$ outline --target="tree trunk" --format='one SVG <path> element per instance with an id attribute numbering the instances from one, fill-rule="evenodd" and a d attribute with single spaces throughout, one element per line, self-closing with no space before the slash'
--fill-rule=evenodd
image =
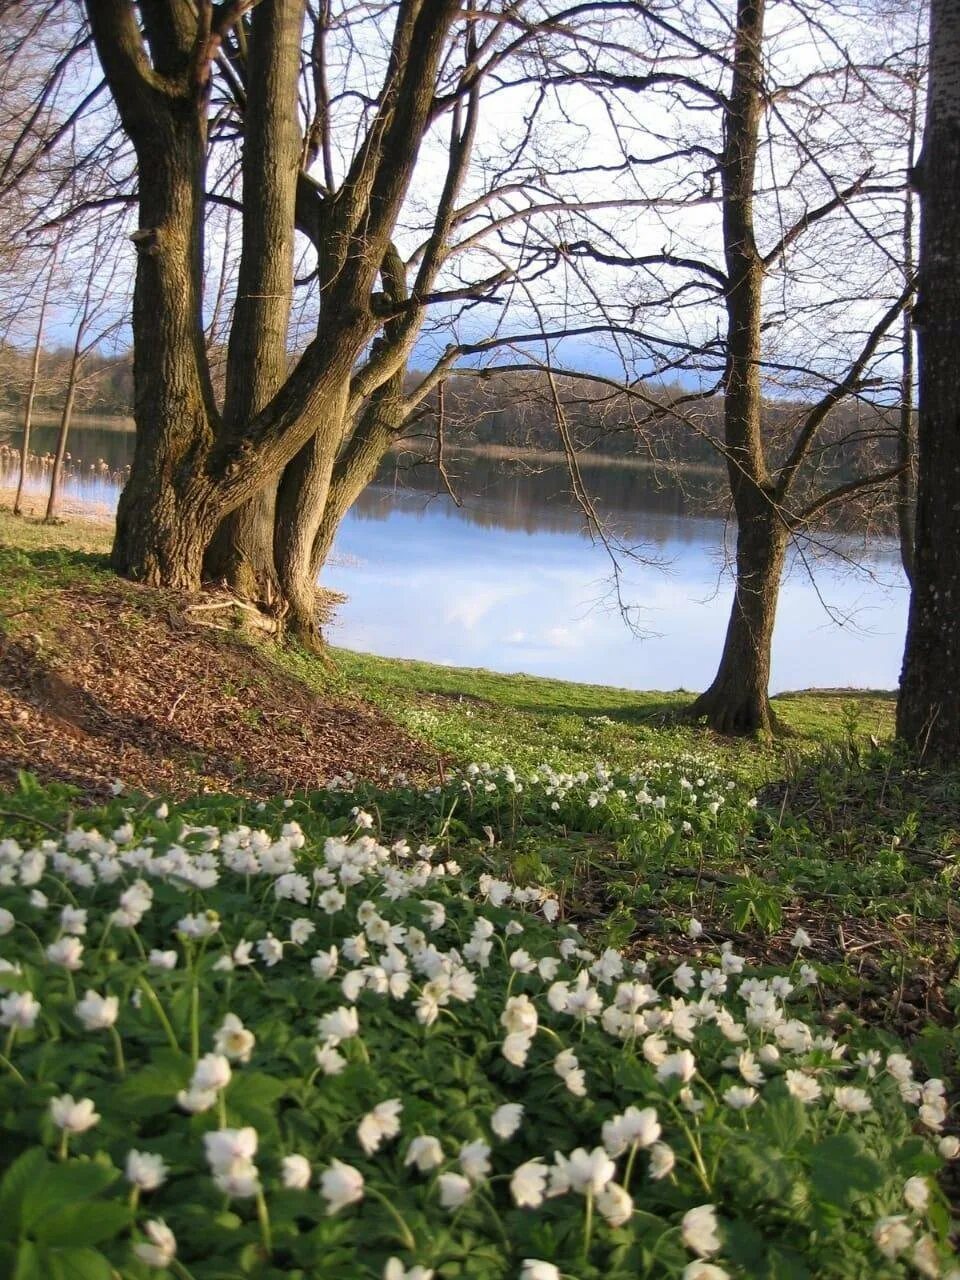
<path id="1" fill-rule="evenodd" d="M 955 0 L 933 0 L 931 7 L 931 47 L 926 125 L 919 169 L 921 207 L 919 293 L 914 319 L 918 334 L 919 400 L 917 505 L 913 580 L 896 730 L 911 746 L 936 758 L 954 763 L 960 754 L 960 553 L 960 387 L 955 366 L 960 345 L 960 206 L 956 203 L 960 182 L 960 7 Z"/>
<path id="2" fill-rule="evenodd" d="M 218 416 L 206 359 L 202 320 L 203 216 L 206 134 L 204 110 L 195 99 L 170 96 L 158 102 L 152 97 L 141 110 L 150 112 L 148 128 L 138 119 L 134 134 L 139 169 L 139 228 L 133 237 L 138 255 L 133 307 L 135 449 L 130 475 L 119 501 L 111 562 L 119 573 L 148 583 L 195 591 L 200 585 L 203 552 L 216 527 L 217 512 L 205 466 Z"/>
<path id="3" fill-rule="evenodd" d="M 59 428 L 47 505 L 44 519 L 46 523 L 51 523 L 55 519 L 60 503 L 62 487 L 62 473 L 68 436 L 75 399 L 78 368 L 76 353 L 71 364 Z"/>
<path id="4" fill-rule="evenodd" d="M 235 307 L 228 348 L 224 427 L 234 437 L 267 404 L 284 380 L 287 369 L 287 335 L 293 287 L 294 218 L 302 143 L 296 103 L 304 0 L 262 0 L 253 11 L 246 63 L 246 98 L 244 114 L 242 250 Z M 224 518 L 206 554 L 205 573 L 245 598 L 268 605 L 275 598 L 278 583 L 273 556 L 273 522 L 277 486 L 273 482 Z"/>
<path id="5" fill-rule="evenodd" d="M 711 728 L 722 734 L 743 735 L 772 732 L 777 727 L 768 696 L 772 640 L 780 582 L 786 553 L 787 536 L 765 494 L 758 497 L 755 517 L 739 523 L 737 539 L 737 573 L 734 599 L 719 667 L 711 686 L 694 703 L 688 712 L 692 718 L 706 718 Z"/>
<path id="6" fill-rule="evenodd" d="M 28 465 L 33 410 L 39 379 L 39 369 L 46 313 L 56 265 L 60 239 L 59 230 L 52 250 L 49 269 L 47 274 L 41 299 L 37 331 L 31 363 L 30 379 L 24 413 L 18 481 L 13 508 L 13 515 L 22 515 L 22 500 Z"/>
<path id="7" fill-rule="evenodd" d="M 328 494 L 333 465 L 333 453 L 318 432 L 287 466 L 278 488 L 274 535 L 274 547 L 285 632 L 309 649 L 319 651 L 323 644 L 318 615 L 318 596 L 314 571 L 313 549 Z"/>
<path id="8" fill-rule="evenodd" d="M 724 390 L 724 428 L 729 481 L 738 524 L 735 595 L 720 665 L 712 685 L 689 709 L 690 717 L 705 718 L 716 732 L 745 734 L 772 729 L 774 721 L 768 698 L 771 641 L 787 534 L 774 501 L 774 487 L 768 475 L 762 436 L 761 339 L 763 264 L 754 236 L 753 195 L 762 101 L 762 53 L 764 0 L 738 0 L 736 52 L 732 85 L 725 116 L 725 146 L 722 160 L 723 228 L 726 270 L 727 350 Z"/>

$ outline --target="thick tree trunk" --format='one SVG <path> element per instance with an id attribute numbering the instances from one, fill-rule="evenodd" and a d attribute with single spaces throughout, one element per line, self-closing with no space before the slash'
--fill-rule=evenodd
<path id="1" fill-rule="evenodd" d="M 245 74 L 247 93 L 244 111 L 242 254 L 228 351 L 224 425 L 226 432 L 237 437 L 251 419 L 268 403 L 286 377 L 288 324 L 293 287 L 294 218 L 302 143 L 296 104 L 304 0 L 262 0 L 253 11 Z M 245 598 L 268 604 L 275 598 L 278 583 L 273 556 L 273 518 L 277 486 L 273 482 L 225 517 L 206 555 L 205 573 Z"/>
<path id="2" fill-rule="evenodd" d="M 133 309 L 136 442 L 130 477 L 120 497 L 111 562 L 117 572 L 149 583 L 191 590 L 199 589 L 203 552 L 217 524 L 204 464 L 211 444 L 216 411 L 206 363 L 202 325 L 202 225 L 206 131 L 196 104 L 175 100 L 156 113 L 152 128 L 137 139 L 140 199 L 139 231 L 134 236 L 138 257 Z"/>
<path id="3" fill-rule="evenodd" d="M 957 353 L 960 349 L 960 184 L 960 7 L 955 0 L 933 0 L 931 7 L 931 52 L 926 124 L 919 174 L 921 205 L 919 295 L 915 313 L 919 361 L 918 478 L 913 580 L 896 730 L 912 747 L 953 763 L 960 755 L 960 490 L 960 381 L 957 376 Z"/>
<path id="4" fill-rule="evenodd" d="M 738 525 L 735 596 L 720 664 L 713 683 L 688 711 L 691 717 L 704 718 L 717 732 L 745 734 L 772 729 L 774 721 L 768 698 L 771 641 L 780 579 L 786 548 L 786 530 L 774 503 L 774 486 L 768 475 L 763 442 L 761 381 L 760 377 L 763 264 L 754 236 L 753 194 L 762 99 L 762 52 L 764 0 L 738 0 L 737 39 L 733 79 L 725 120 L 725 144 L 721 174 L 723 194 L 723 228 L 727 282 L 727 355 L 724 392 L 724 427 L 729 479 Z"/>
<path id="5" fill-rule="evenodd" d="M 772 640 L 778 596 L 788 538 L 765 496 L 759 496 L 755 517 L 739 524 L 737 539 L 737 572 L 735 594 L 718 671 L 710 687 L 694 703 L 688 712 L 692 718 L 706 718 L 710 727 L 723 734 L 740 735 L 772 732 L 776 726 L 768 696 Z"/>

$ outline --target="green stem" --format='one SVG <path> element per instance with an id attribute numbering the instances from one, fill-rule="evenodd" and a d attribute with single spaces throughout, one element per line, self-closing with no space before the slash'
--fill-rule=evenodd
<path id="1" fill-rule="evenodd" d="M 174 1258 L 168 1264 L 170 1269 L 182 1280 L 194 1280 L 193 1276 L 184 1265 Z"/>
<path id="2" fill-rule="evenodd" d="M 117 1072 L 122 1078 L 125 1074 L 125 1062 L 121 1038 L 115 1024 L 109 1028 L 113 1038 L 114 1047 L 115 1063 Z"/>
<path id="3" fill-rule="evenodd" d="M 583 1247 L 583 1257 L 584 1263 L 588 1261 L 592 1233 L 593 1219 L 593 1193 L 592 1189 L 588 1189 L 586 1194 L 585 1215 Z"/>
<path id="4" fill-rule="evenodd" d="M 227 1113 L 224 1093 L 221 1089 L 218 1093 L 217 1097 L 219 1122 L 222 1129 L 227 1128 Z"/>
<path id="5" fill-rule="evenodd" d="M 405 1248 L 412 1252 L 416 1251 L 416 1241 L 409 1227 L 404 1219 L 388 1198 L 375 1188 L 367 1185 L 366 1192 L 384 1206 L 398 1226 L 401 1240 Z"/>
<path id="6" fill-rule="evenodd" d="M 2 1065 L 22 1084 L 26 1084 L 25 1078 L 15 1066 L 7 1055 L 0 1054 L 0 1065 Z"/>
<path id="7" fill-rule="evenodd" d="M 6 1038 L 3 1051 L 3 1055 L 5 1059 L 9 1059 L 12 1053 L 16 1036 L 17 1028 L 15 1024 L 10 1026 Z"/>
<path id="8" fill-rule="evenodd" d="M 638 1143 L 634 1142 L 631 1146 L 622 1183 L 624 1190 L 628 1191 L 638 1147 Z"/>
<path id="9" fill-rule="evenodd" d="M 708 1174 L 702 1158 L 699 1144 L 680 1111 L 673 1102 L 669 1102 L 669 1107 L 689 1142 L 696 1170 L 702 1185 L 707 1193 L 712 1195 L 712 1189 Z"/>
<path id="10" fill-rule="evenodd" d="M 137 1185 L 133 1185 L 130 1190 L 128 1201 L 131 1213 L 135 1214 L 138 1208 L 141 1188 Z"/>
<path id="11" fill-rule="evenodd" d="M 257 1193 L 256 1201 L 258 1218 L 263 1246 L 268 1258 L 272 1255 L 272 1239 L 269 1212 L 263 1192 L 261 1187 Z"/>
<path id="12" fill-rule="evenodd" d="M 191 999 L 190 1023 L 191 1033 L 191 1059 L 195 1067 L 199 1058 L 200 1036 L 199 995 L 199 986 L 195 973 L 192 980 Z"/>
<path id="13" fill-rule="evenodd" d="M 138 980 L 138 986 L 146 996 L 157 1018 L 164 1030 L 171 1048 L 178 1052 L 182 1051 L 175 1034 L 160 1000 L 149 981 L 142 974 Z"/>
<path id="14" fill-rule="evenodd" d="M 69 1132 L 64 1128 L 61 1132 L 60 1142 L 58 1149 L 58 1159 L 62 1161 L 67 1159 L 69 1139 Z"/>

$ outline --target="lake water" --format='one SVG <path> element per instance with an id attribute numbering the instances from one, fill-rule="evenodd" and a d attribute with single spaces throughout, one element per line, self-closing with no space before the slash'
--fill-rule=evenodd
<path id="1" fill-rule="evenodd" d="M 333 643 L 377 654 L 644 689 L 700 689 L 713 677 L 733 592 L 727 564 L 733 531 L 719 518 L 699 515 L 705 496 L 658 486 L 647 472 L 611 466 L 587 466 L 584 479 L 621 543 L 635 552 L 620 556 L 620 597 L 640 634 L 626 627 L 618 607 L 609 552 L 585 533 L 583 513 L 571 499 L 565 469 L 454 455 L 447 464 L 460 505 L 438 487 L 434 470 L 392 458 L 343 523 L 324 582 L 348 597 L 329 633 Z M 894 542 L 873 542 L 865 551 L 856 540 L 834 535 L 794 551 L 783 585 L 773 651 L 772 690 L 812 687 L 894 688 L 898 680 L 909 595 Z M 133 450 L 132 434 L 83 426 L 73 430 L 65 495 L 113 508 Z M 15 484 L 14 431 L 0 447 L 0 487 Z M 38 463 L 31 471 L 30 488 L 39 493 L 49 482 L 49 464 Z M 53 448 L 55 431 L 36 429 L 33 448 L 39 455 Z"/>

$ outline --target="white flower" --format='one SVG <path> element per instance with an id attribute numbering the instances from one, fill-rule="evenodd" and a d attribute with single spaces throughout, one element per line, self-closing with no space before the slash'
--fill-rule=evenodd
<path id="1" fill-rule="evenodd" d="M 332 945 L 328 950 L 317 953 L 311 960 L 311 969 L 315 978 L 322 981 L 332 978 L 336 973 L 338 961 L 338 949 Z"/>
<path id="2" fill-rule="evenodd" d="M 501 1046 L 501 1051 L 504 1058 L 514 1066 L 523 1067 L 533 1041 L 530 1036 L 521 1032 L 507 1034 Z"/>
<path id="3" fill-rule="evenodd" d="M 404 1160 L 404 1166 L 415 1165 L 419 1173 L 426 1173 L 443 1163 L 444 1157 L 442 1147 L 436 1136 L 422 1135 L 413 1138 L 408 1147 Z"/>
<path id="4" fill-rule="evenodd" d="M 914 1268 L 922 1275 L 930 1280 L 936 1280 L 941 1275 L 940 1262 L 937 1247 L 932 1237 L 927 1235 L 919 1239 L 911 1252 L 910 1260 Z"/>
<path id="5" fill-rule="evenodd" d="M 154 949 L 149 952 L 148 963 L 151 968 L 163 971 L 173 970 L 176 966 L 178 961 L 178 956 L 176 950 L 164 950 Z"/>
<path id="6" fill-rule="evenodd" d="M 624 1113 L 605 1122 L 602 1130 L 604 1147 L 612 1157 L 616 1157 L 633 1145 L 644 1150 L 656 1143 L 662 1133 L 655 1108 L 645 1108 L 640 1110 L 630 1105 Z"/>
<path id="7" fill-rule="evenodd" d="M 940 1139 L 938 1146 L 939 1153 L 944 1159 L 951 1160 L 956 1159 L 960 1152 L 960 1139 L 953 1135 L 949 1135 Z"/>
<path id="8" fill-rule="evenodd" d="M 701 1257 L 708 1257 L 719 1250 L 721 1246 L 715 1209 L 711 1204 L 704 1204 L 688 1211 L 682 1219 L 681 1230 L 683 1241 L 687 1248 Z"/>
<path id="9" fill-rule="evenodd" d="M 747 1109 L 755 1104 L 759 1096 L 756 1088 L 741 1086 L 731 1086 L 722 1095 L 727 1105 L 736 1110 Z"/>
<path id="10" fill-rule="evenodd" d="M 214 1180 L 216 1188 L 229 1197 L 245 1199 L 255 1197 L 260 1191 L 259 1175 L 255 1165 L 250 1160 L 238 1159 L 228 1165 L 214 1170 Z"/>
<path id="11" fill-rule="evenodd" d="M 147 1220 L 143 1228 L 150 1242 L 138 1242 L 133 1245 L 133 1251 L 137 1258 L 147 1266 L 158 1269 L 166 1269 L 176 1256 L 177 1243 L 174 1234 L 162 1219 Z"/>
<path id="12" fill-rule="evenodd" d="M 881 1217 L 873 1228 L 873 1240 L 880 1252 L 890 1259 L 895 1259 L 913 1243 L 913 1232 L 905 1215 Z"/>
<path id="13" fill-rule="evenodd" d="M 327 1202 L 327 1214 L 331 1215 L 348 1205 L 362 1200 L 364 1193 L 364 1179 L 360 1171 L 334 1158 L 321 1176 L 321 1194 Z"/>
<path id="14" fill-rule="evenodd" d="M 509 1034 L 521 1034 L 530 1038 L 536 1033 L 538 1025 L 538 1017 L 536 1008 L 526 994 L 508 999 L 500 1018 L 500 1023 Z"/>
<path id="15" fill-rule="evenodd" d="M 385 1265 L 383 1273 L 383 1280 L 432 1280 L 434 1273 L 433 1269 L 429 1269 L 419 1265 L 414 1266 L 409 1269 L 405 1268 L 401 1260 L 392 1256 Z"/>
<path id="16" fill-rule="evenodd" d="M 207 1053 L 197 1062 L 191 1081 L 191 1090 L 202 1091 L 216 1091 L 226 1088 L 230 1082 L 232 1074 L 229 1062 L 224 1055 L 217 1053 Z"/>
<path id="17" fill-rule="evenodd" d="M 907 1206 L 919 1214 L 925 1213 L 928 1207 L 930 1194 L 929 1184 L 926 1179 L 920 1176 L 914 1176 L 907 1179 L 904 1188 L 904 1200 Z"/>
<path id="18" fill-rule="evenodd" d="M 69 1133 L 82 1133 L 95 1126 L 101 1117 L 94 1109 L 94 1102 L 88 1098 L 76 1100 L 69 1093 L 52 1099 L 50 1103 L 50 1112 L 53 1123 L 59 1128 Z"/>
<path id="19" fill-rule="evenodd" d="M 341 1042 L 359 1035 L 359 1021 L 356 1009 L 351 1007 L 341 1006 L 334 1011 L 323 1016 L 318 1022 L 319 1034 L 331 1045 L 335 1046 Z"/>
<path id="20" fill-rule="evenodd" d="M 273 967 L 280 962 L 283 956 L 283 942 L 276 938 L 271 931 L 265 937 L 256 943 L 256 950 L 267 967 Z"/>
<path id="21" fill-rule="evenodd" d="M 868 1094 L 863 1090 L 853 1086 L 838 1086 L 833 1093 L 833 1101 L 838 1108 L 845 1112 L 857 1114 L 863 1113 L 872 1109 L 872 1104 Z"/>
<path id="22" fill-rule="evenodd" d="M 798 927 L 789 944 L 795 949 L 800 950 L 811 947 L 812 943 L 811 937 L 802 927 Z"/>
<path id="23" fill-rule="evenodd" d="M 674 1054 L 666 1056 L 657 1068 L 656 1075 L 658 1080 L 663 1082 L 671 1078 L 677 1078 L 684 1084 L 691 1080 L 696 1071 L 696 1061 L 693 1054 L 688 1050 L 682 1050 Z"/>
<path id="24" fill-rule="evenodd" d="M 564 1050 L 556 1055 L 553 1066 L 554 1071 L 563 1081 L 568 1090 L 575 1096 L 581 1097 L 586 1096 L 585 1072 L 579 1067 L 578 1060 L 572 1050 Z"/>
<path id="25" fill-rule="evenodd" d="M 258 1144 L 258 1136 L 255 1128 L 248 1126 L 240 1129 L 226 1128 L 204 1134 L 203 1140 L 207 1161 L 214 1172 L 225 1170 L 236 1162 L 251 1162 L 256 1153 Z"/>
<path id="26" fill-rule="evenodd" d="M 597 1208 L 610 1226 L 616 1228 L 625 1224 L 633 1214 L 633 1200 L 627 1191 L 621 1186 L 614 1182 L 610 1182 L 600 1192 L 597 1197 Z"/>
<path id="27" fill-rule="evenodd" d="M 82 956 L 84 949 L 83 943 L 77 938 L 72 936 L 67 936 L 47 946 L 45 953 L 47 958 L 50 963 L 60 966 L 69 971 L 78 971 L 82 966 Z"/>
<path id="28" fill-rule="evenodd" d="M 814 1078 L 799 1070 L 788 1070 L 785 1074 L 785 1083 L 790 1094 L 804 1103 L 811 1103 L 821 1097 L 822 1091 L 820 1084 Z"/>
<path id="29" fill-rule="evenodd" d="M 314 933 L 316 927 L 312 921 L 306 918 L 298 918 L 292 922 L 290 927 L 289 936 L 291 943 L 300 946 L 304 945 Z"/>
<path id="30" fill-rule="evenodd" d="M 0 1025 L 19 1030 L 31 1030 L 35 1024 L 41 1008 L 40 1004 L 30 992 L 10 994 L 0 1000 Z"/>
<path id="31" fill-rule="evenodd" d="M 342 909 L 346 903 L 346 896 L 337 888 L 331 887 L 319 895 L 317 902 L 321 910 L 330 915 L 334 914 Z"/>
<path id="32" fill-rule="evenodd" d="M 302 1154 L 292 1154 L 282 1158 L 282 1178 L 284 1187 L 289 1189 L 302 1190 L 309 1186 L 311 1175 L 311 1168 L 308 1160 Z"/>
<path id="33" fill-rule="evenodd" d="M 125 1174 L 127 1181 L 144 1191 L 149 1191 L 159 1188 L 167 1179 L 169 1169 L 161 1155 L 131 1150 L 127 1156 L 125 1164 Z"/>
<path id="34" fill-rule="evenodd" d="M 652 1180 L 658 1181 L 672 1173 L 676 1162 L 676 1157 L 671 1147 L 664 1143 L 658 1142 L 651 1148 L 650 1155 L 649 1175 Z"/>
<path id="35" fill-rule="evenodd" d="M 61 928 L 64 933 L 80 936 L 86 934 L 87 924 L 87 913 L 85 909 L 77 908 L 67 905 L 62 908 L 60 919 Z"/>
<path id="36" fill-rule="evenodd" d="M 310 899 L 310 882 L 305 875 L 291 872 L 279 875 L 273 885 L 275 897 L 279 900 L 290 900 L 304 906 Z"/>
<path id="37" fill-rule="evenodd" d="M 514 1172 L 510 1182 L 510 1190 L 515 1204 L 520 1207 L 538 1208 L 543 1202 L 548 1175 L 548 1171 L 541 1159 L 537 1158 L 520 1165 Z"/>
<path id="38" fill-rule="evenodd" d="M 507 1140 L 514 1134 L 521 1124 L 524 1108 L 522 1104 L 506 1103 L 497 1108 L 491 1116 L 490 1126 L 495 1136 L 503 1140 Z"/>
<path id="39" fill-rule="evenodd" d="M 491 1147 L 481 1140 L 476 1140 L 462 1146 L 459 1156 L 459 1163 L 463 1172 L 474 1184 L 486 1177 L 491 1169 L 490 1157 Z"/>
<path id="40" fill-rule="evenodd" d="M 703 933 L 703 926 L 701 922 L 692 916 L 688 922 L 686 928 L 687 936 L 692 940 L 696 940 L 700 938 Z"/>
<path id="41" fill-rule="evenodd" d="M 585 1148 L 576 1148 L 567 1158 L 558 1152 L 555 1156 L 555 1165 L 551 1175 L 551 1192 L 556 1193 L 569 1188 L 580 1194 L 598 1194 L 616 1175 L 616 1166 L 602 1147 L 598 1147 L 588 1153 Z"/>
<path id="42" fill-rule="evenodd" d="M 211 1109 L 216 1105 L 218 1095 L 216 1090 L 202 1090 L 191 1087 L 190 1089 L 179 1091 L 177 1095 L 177 1103 L 184 1110 L 193 1114 L 202 1113 Z"/>
<path id="43" fill-rule="evenodd" d="M 12 931 L 16 922 L 14 915 L 5 908 L 0 908 L 0 936 L 4 936 Z"/>
<path id="44" fill-rule="evenodd" d="M 467 1177 L 454 1173 L 444 1173 L 439 1176 L 438 1183 L 441 1207 L 450 1210 L 455 1210 L 462 1206 L 470 1197 L 472 1190 L 472 1185 Z"/>
<path id="45" fill-rule="evenodd" d="M 325 1075 L 332 1076 L 339 1074 L 347 1065 L 346 1059 L 333 1047 L 329 1045 L 317 1045 L 314 1051 L 316 1062 Z"/>
<path id="46" fill-rule="evenodd" d="M 561 1280 L 561 1273 L 555 1265 L 549 1262 L 537 1259 L 523 1259 L 520 1280 Z"/>
<path id="47" fill-rule="evenodd" d="M 117 1020 L 119 1009 L 119 999 L 115 996 L 104 997 L 91 990 L 87 990 L 85 996 L 75 1007 L 75 1014 L 82 1023 L 85 1030 L 90 1031 L 112 1028 Z"/>
<path id="48" fill-rule="evenodd" d="M 357 1136 L 361 1146 L 368 1156 L 377 1151 L 383 1140 L 395 1138 L 400 1130 L 400 1115 L 402 1111 L 402 1104 L 399 1099 L 391 1099 L 377 1105 L 363 1117 L 357 1129 Z"/>
<path id="49" fill-rule="evenodd" d="M 697 1260 L 687 1265 L 682 1273 L 681 1280 L 730 1280 L 729 1272 L 716 1265 L 702 1260 Z"/>
<path id="50" fill-rule="evenodd" d="M 245 1027 L 237 1015 L 228 1012 L 214 1037 L 214 1046 L 217 1053 L 232 1061 L 248 1063 L 256 1042 L 254 1034 Z"/>

